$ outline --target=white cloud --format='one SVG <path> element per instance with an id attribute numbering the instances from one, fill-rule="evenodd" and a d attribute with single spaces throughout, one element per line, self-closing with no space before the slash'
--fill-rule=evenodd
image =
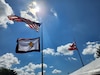
<path id="1" fill-rule="evenodd" d="M 12 66 L 16 64 L 20 64 L 20 62 L 17 57 L 16 57 L 11 53 L 7 53 L 1 56 L 0 57 L 0 67 L 9 68 L 11 68 L 15 70 L 18 75 L 36 75 L 35 69 L 36 70 L 37 69 L 41 70 L 41 64 L 34 64 L 30 62 L 29 64 L 19 68 L 15 67 L 17 68 L 12 68 Z M 47 64 L 44 63 L 43 66 L 43 68 L 47 68 Z M 41 75 L 41 72 L 38 72 L 38 75 Z M 45 74 L 45 69 L 44 72 Z"/>
<path id="2" fill-rule="evenodd" d="M 83 50 L 82 54 L 85 55 L 90 54 L 94 54 L 94 57 L 97 55 L 95 54 L 97 50 L 98 47 L 99 49 L 100 44 L 97 42 L 87 42 L 86 45 L 87 43 L 87 47 L 84 49 Z"/>
<path id="3" fill-rule="evenodd" d="M 7 28 L 7 23 L 8 23 L 12 24 L 13 22 L 8 19 L 7 16 L 13 14 L 13 11 L 9 4 L 4 1 L 6 0 L 0 0 L 0 26 L 5 27 L 3 28 Z"/>
<path id="4" fill-rule="evenodd" d="M 26 8 L 26 10 L 20 11 L 21 17 L 23 17 L 31 20 L 37 22 L 39 22 L 39 20 L 37 12 L 39 12 L 39 6 L 38 8 L 36 1 L 35 3 L 34 1 L 30 3 Z"/>
<path id="5" fill-rule="evenodd" d="M 54 49 L 48 48 L 46 49 L 44 49 L 43 52 L 45 54 L 55 55 Z"/>
<path id="6" fill-rule="evenodd" d="M 72 57 L 72 60 L 78 60 L 76 58 Z"/>
<path id="7" fill-rule="evenodd" d="M 23 67 L 19 68 L 14 68 L 14 69 L 18 74 L 19 75 L 36 75 L 35 70 L 37 69 L 41 69 L 41 64 L 37 64 L 29 63 L 29 64 Z M 42 65 L 44 66 L 42 67 L 47 68 L 47 65 L 45 64 Z M 42 74 L 40 73 L 42 72 L 38 72 L 38 75 Z M 44 70 L 44 72 L 45 72 L 45 71 Z"/>
<path id="8" fill-rule="evenodd" d="M 63 71 L 56 69 L 55 69 L 51 72 L 54 74 L 59 74 Z"/>
<path id="9" fill-rule="evenodd" d="M 55 66 L 51 66 L 48 68 L 53 68 Z"/>
<path id="10" fill-rule="evenodd" d="M 57 13 L 53 8 L 49 11 L 51 11 L 55 17 L 58 17 Z"/>
<path id="11" fill-rule="evenodd" d="M 86 44 L 89 45 L 98 43 L 96 42 L 87 42 Z"/>
<path id="12" fill-rule="evenodd" d="M 36 75 L 42 75 L 41 72 L 37 72 L 39 73 Z"/>
<path id="13" fill-rule="evenodd" d="M 42 75 L 42 72 L 38 72 L 38 74 L 36 75 Z M 43 75 L 45 75 L 45 72 L 47 71 L 43 71 Z"/>
<path id="14" fill-rule="evenodd" d="M 37 4 L 37 2 L 33 1 L 31 3 L 27 5 L 25 10 L 21 11 L 20 12 L 21 17 L 31 20 L 31 21 L 40 22 L 40 18 L 38 16 L 39 8 Z M 30 26 L 26 24 L 27 28 L 28 27 Z"/>
<path id="15" fill-rule="evenodd" d="M 57 51 L 53 50 L 55 49 L 48 48 L 43 50 L 43 52 L 46 56 L 46 54 L 53 55 L 73 55 L 74 54 L 73 51 L 68 50 L 70 44 L 71 45 L 73 43 L 68 43 L 68 44 L 57 47 Z"/>
<path id="16" fill-rule="evenodd" d="M 7 53 L 2 56 L 0 56 L 0 67 L 11 68 L 13 66 L 11 65 L 18 64 L 21 62 L 17 59 L 19 58 L 17 58 L 11 53 Z"/>
<path id="17" fill-rule="evenodd" d="M 65 55 L 73 55 L 73 51 L 68 50 L 70 44 L 71 46 L 71 43 L 70 43 L 68 44 L 57 47 L 57 53 L 59 53 Z"/>
<path id="18" fill-rule="evenodd" d="M 76 61 L 77 59 L 73 57 L 68 57 L 68 60 L 72 61 L 70 60 L 72 60 Z"/>

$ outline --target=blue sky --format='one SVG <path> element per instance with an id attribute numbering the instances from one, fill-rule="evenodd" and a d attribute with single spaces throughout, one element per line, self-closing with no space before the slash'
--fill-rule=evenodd
<path id="1" fill-rule="evenodd" d="M 100 23 L 100 1 L 98 0 L 71 0 L 73 1 L 67 0 L 18 0 L 14 1 L 12 0 L 1 0 L 0 3 L 0 18 L 1 16 L 0 23 L 0 67 L 12 68 L 12 69 L 16 70 L 19 75 L 26 75 L 24 74 L 31 75 L 40 75 L 41 71 L 41 53 L 39 52 L 32 52 L 23 54 L 19 54 L 15 53 L 16 44 L 18 44 L 16 42 L 18 38 L 32 38 L 41 37 L 41 29 L 43 26 L 43 42 L 44 62 L 44 71 L 46 75 L 67 75 L 72 72 L 82 67 L 79 56 L 77 51 L 69 51 L 68 48 L 70 44 L 74 41 L 76 41 L 77 45 L 78 48 L 82 57 L 83 62 L 85 65 L 92 61 L 96 58 L 96 51 L 100 44 L 99 39 L 100 41 L 100 35 L 99 31 Z M 34 30 L 29 28 L 25 23 L 21 22 L 16 22 L 10 21 L 7 17 L 7 16 L 13 14 L 32 20 L 32 21 L 41 22 L 42 24 L 40 27 L 39 33 Z"/>

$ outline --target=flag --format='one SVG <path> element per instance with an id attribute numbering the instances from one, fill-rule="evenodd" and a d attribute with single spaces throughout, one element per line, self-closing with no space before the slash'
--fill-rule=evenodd
<path id="1" fill-rule="evenodd" d="M 15 15 L 12 15 L 8 16 L 8 19 L 13 21 L 22 22 L 23 22 L 22 18 Z"/>
<path id="2" fill-rule="evenodd" d="M 37 38 L 27 39 L 21 38 L 17 39 L 16 53 L 25 53 L 35 51 L 40 51 L 40 38 L 39 37 Z"/>
<path id="3" fill-rule="evenodd" d="M 41 24 L 30 20 L 28 19 L 23 18 L 15 15 L 9 15 L 8 18 L 10 20 L 18 22 L 24 22 L 29 25 L 29 27 L 36 30 L 37 31 L 38 31 Z"/>
<path id="4" fill-rule="evenodd" d="M 77 50 L 76 44 L 73 42 L 71 46 L 70 44 L 70 48 L 69 46 L 68 50 Z"/>
<path id="5" fill-rule="evenodd" d="M 30 21 L 29 19 L 21 18 L 24 20 L 22 21 L 29 25 L 29 27 L 36 30 L 37 31 L 38 31 L 41 24 L 36 22 Z"/>

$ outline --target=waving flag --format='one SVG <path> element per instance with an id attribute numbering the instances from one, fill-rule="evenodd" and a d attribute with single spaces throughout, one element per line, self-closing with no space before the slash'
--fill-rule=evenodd
<path id="1" fill-rule="evenodd" d="M 13 21 L 22 22 L 23 22 L 23 19 L 22 18 L 15 15 L 11 15 L 7 17 L 9 18 L 8 19 Z"/>
<path id="2" fill-rule="evenodd" d="M 76 44 L 73 42 L 71 46 L 70 44 L 70 48 L 69 46 L 68 50 L 77 50 Z"/>
<path id="3" fill-rule="evenodd" d="M 84 66 L 84 64 L 82 58 L 78 49 L 75 42 L 73 42 L 71 46 L 70 44 L 70 47 L 67 49 L 71 51 L 73 50 L 77 50 L 78 54 L 79 55 L 82 66 Z"/>
<path id="4" fill-rule="evenodd" d="M 25 53 L 35 51 L 40 51 L 40 38 L 26 39 L 20 38 L 22 39 L 19 39 L 17 40 L 16 53 Z"/>
<path id="5" fill-rule="evenodd" d="M 41 24 L 30 20 L 28 19 L 23 18 L 15 15 L 11 15 L 7 17 L 9 18 L 8 19 L 13 21 L 20 22 L 24 22 L 29 25 L 29 27 L 36 30 L 37 31 L 38 31 Z"/>

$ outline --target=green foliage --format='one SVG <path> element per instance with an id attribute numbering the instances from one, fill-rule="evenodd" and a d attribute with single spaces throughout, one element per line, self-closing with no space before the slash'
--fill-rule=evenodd
<path id="1" fill-rule="evenodd" d="M 17 73 L 13 70 L 12 70 L 5 68 L 0 68 L 0 75 L 17 75 Z"/>

